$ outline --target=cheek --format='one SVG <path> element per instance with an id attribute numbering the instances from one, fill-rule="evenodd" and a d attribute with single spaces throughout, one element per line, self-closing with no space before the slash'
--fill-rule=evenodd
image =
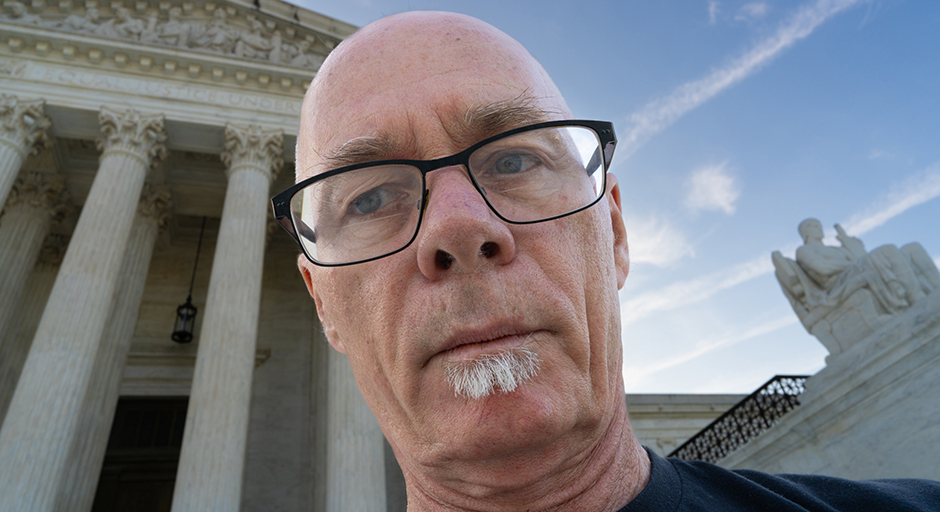
<path id="1" fill-rule="evenodd" d="M 358 381 L 362 382 L 369 381 L 371 386 L 386 387 L 382 382 L 392 377 L 396 354 L 393 346 L 382 341 L 393 339 L 391 321 L 400 317 L 400 295 L 395 292 L 398 285 L 386 276 L 396 275 L 393 270 L 377 265 L 362 265 L 358 267 L 333 269 L 315 283 L 323 304 L 325 317 L 344 347 Z"/>

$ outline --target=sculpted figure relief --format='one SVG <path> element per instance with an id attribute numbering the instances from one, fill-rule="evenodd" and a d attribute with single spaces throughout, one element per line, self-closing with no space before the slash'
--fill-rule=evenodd
<path id="1" fill-rule="evenodd" d="M 893 245 L 885 245 L 868 252 L 860 239 L 848 235 L 839 224 L 835 225 L 840 246 L 823 245 L 823 231 L 819 220 L 810 218 L 801 222 L 798 230 L 805 243 L 797 249 L 795 262 L 775 251 L 773 259 L 781 286 L 804 325 L 835 353 L 845 348 L 845 344 L 855 341 L 881 324 L 891 315 L 900 313 L 915 304 L 940 287 L 940 274 L 923 247 L 914 242 L 899 248 Z M 836 338 L 828 343 L 823 338 L 830 336 Z"/>
<path id="2" fill-rule="evenodd" d="M 100 21 L 100 14 L 96 7 L 88 7 L 84 15 L 74 14 L 69 15 L 58 27 L 78 32 L 94 32 Z"/>
<path id="3" fill-rule="evenodd" d="M 201 19 L 184 21 L 181 7 L 172 7 L 167 10 L 167 19 L 163 21 L 158 11 L 152 11 L 138 18 L 127 7 L 117 7 L 113 12 L 113 17 L 103 19 L 100 11 L 94 6 L 88 7 L 83 14 L 70 14 L 66 18 L 49 20 L 30 12 L 22 2 L 15 0 L 5 4 L 7 12 L 0 14 L 0 18 L 22 24 L 37 25 L 111 38 L 128 40 L 137 42 L 203 50 L 298 67 L 317 70 L 325 57 L 313 50 L 314 35 L 295 41 L 287 40 L 281 30 L 267 28 L 262 21 L 251 17 L 247 21 L 248 28 L 243 27 L 244 21 L 233 23 L 225 9 L 217 8 L 206 22 Z M 333 44 L 324 41 L 319 51 L 329 52 Z"/>
<path id="4" fill-rule="evenodd" d="M 39 16 L 29 13 L 24 4 L 18 1 L 14 1 L 7 5 L 10 11 L 10 15 L 6 17 L 13 21 L 24 24 L 37 25 L 41 24 L 41 20 Z"/>
<path id="5" fill-rule="evenodd" d="M 191 46 L 198 48 L 205 48 L 222 53 L 228 53 L 232 51 L 234 47 L 234 42 L 236 35 L 232 27 L 229 26 L 226 13 L 223 9 L 216 9 L 213 13 L 212 19 L 205 25 L 199 35 L 195 36 Z"/>
<path id="6" fill-rule="evenodd" d="M 144 30 L 145 26 L 141 20 L 132 17 L 128 9 L 124 7 L 119 7 L 115 12 L 115 17 L 98 26 L 94 33 L 102 36 L 135 40 L 139 40 L 141 34 Z"/>
<path id="7" fill-rule="evenodd" d="M 264 34 L 264 27 L 262 23 L 256 19 L 252 19 L 249 23 L 251 30 L 246 32 L 241 32 L 235 46 L 235 54 L 240 57 L 249 58 L 267 58 L 268 53 L 272 48 L 271 42 Z"/>

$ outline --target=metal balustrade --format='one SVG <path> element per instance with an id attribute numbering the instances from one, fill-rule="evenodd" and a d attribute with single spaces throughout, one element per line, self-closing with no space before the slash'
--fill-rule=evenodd
<path id="1" fill-rule="evenodd" d="M 804 392 L 804 385 L 809 376 L 795 376 L 779 375 L 772 378 L 753 393 L 731 408 L 671 453 L 668 457 L 674 457 L 684 460 L 698 460 L 715 463 L 769 428 L 792 409 L 799 405 L 798 396 Z"/>

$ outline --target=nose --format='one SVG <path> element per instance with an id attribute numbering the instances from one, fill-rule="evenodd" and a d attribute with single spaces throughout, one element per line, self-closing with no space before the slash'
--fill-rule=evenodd
<path id="1" fill-rule="evenodd" d="M 515 253 L 514 238 L 507 225 L 491 211 L 462 168 L 456 166 L 437 170 L 428 176 L 429 200 L 417 241 L 418 265 L 423 275 L 432 280 L 438 280 L 451 273 L 468 273 L 477 271 L 489 265 L 503 265 L 513 260 Z"/>

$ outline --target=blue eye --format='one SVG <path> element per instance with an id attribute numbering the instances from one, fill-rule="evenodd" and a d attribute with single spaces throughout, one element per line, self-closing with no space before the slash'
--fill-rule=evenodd
<path id="1" fill-rule="evenodd" d="M 380 188 L 375 188 L 364 193 L 356 197 L 350 204 L 350 210 L 354 209 L 353 213 L 365 215 L 372 213 L 387 205 L 393 197 L 391 192 L 386 189 Z"/>
<path id="2" fill-rule="evenodd" d="M 515 153 L 510 153 L 501 156 L 494 161 L 493 171 L 497 174 L 516 174 L 527 170 L 537 164 L 537 159 L 525 154 Z"/>

